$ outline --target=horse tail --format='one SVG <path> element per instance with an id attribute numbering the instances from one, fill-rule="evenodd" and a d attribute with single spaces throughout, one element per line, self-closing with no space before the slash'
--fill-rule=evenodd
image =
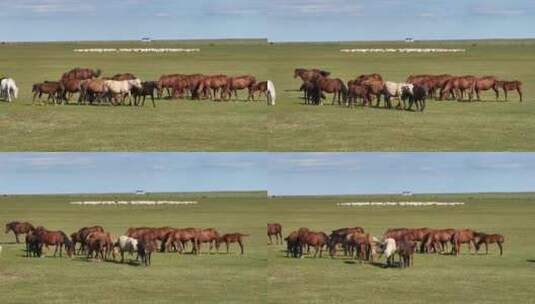
<path id="1" fill-rule="evenodd" d="M 275 105 L 276 101 L 276 90 L 274 84 L 271 80 L 268 80 L 267 83 L 267 89 L 268 101 L 268 105 Z"/>
<path id="2" fill-rule="evenodd" d="M 95 72 L 94 70 L 94 75 L 96 78 L 100 77 L 100 76 L 102 73 L 103 72 L 99 69 L 98 68 Z"/>
<path id="3" fill-rule="evenodd" d="M 64 240 L 64 242 L 70 242 L 70 240 L 68 236 L 63 231 L 59 231 L 59 232 L 62 236 Z"/>

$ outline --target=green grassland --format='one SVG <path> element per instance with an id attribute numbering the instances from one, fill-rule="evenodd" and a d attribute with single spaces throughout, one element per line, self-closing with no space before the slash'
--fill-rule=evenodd
<path id="1" fill-rule="evenodd" d="M 52 229 L 61 229 L 69 233 L 84 225 L 100 224 L 118 236 L 129 226 L 144 225 L 158 225 L 215 227 L 224 232 L 240 231 L 252 234 L 246 241 L 246 256 L 239 256 L 235 248 L 233 254 L 204 254 L 199 256 L 156 253 L 151 267 L 124 265 L 106 262 L 89 262 L 82 258 L 24 258 L 23 246 L 13 244 L 13 235 L 0 234 L 0 240 L 3 250 L 0 260 L 0 292 L 4 303 L 28 303 L 38 294 L 42 303 L 131 303 L 135 302 L 168 303 L 186 302 L 194 303 L 382 303 L 394 301 L 398 303 L 490 303 L 533 302 L 532 282 L 535 278 L 535 247 L 532 236 L 535 225 L 532 220 L 535 215 L 535 194 L 480 194 L 393 196 L 266 197 L 255 192 L 231 197 L 205 194 L 196 195 L 152 194 L 145 199 L 178 199 L 189 197 L 200 202 L 194 206 L 133 207 L 129 206 L 72 206 L 67 203 L 76 200 L 141 199 L 132 195 L 9 196 L 0 198 L 0 224 L 17 218 L 43 224 Z M 413 268 L 403 270 L 394 268 L 386 269 L 365 263 L 360 264 L 341 256 L 335 257 L 294 259 L 285 257 L 284 246 L 276 245 L 266 246 L 265 222 L 281 222 L 284 235 L 302 226 L 327 232 L 338 227 L 360 225 L 378 237 L 388 227 L 442 227 L 467 228 L 505 234 L 504 255 L 500 257 L 495 246 L 491 246 L 489 256 L 469 254 L 465 248 L 460 256 L 416 254 Z M 335 203 L 353 201 L 462 201 L 466 205 L 453 207 L 338 207 Z"/>
<path id="2" fill-rule="evenodd" d="M 21 89 L 21 98 L 12 104 L 0 103 L 0 127 L 4 131 L 0 141 L 0 150 L 5 151 L 529 151 L 534 149 L 535 105 L 532 97 L 535 93 L 535 40 L 498 40 L 480 41 L 418 42 L 409 45 L 399 42 L 283 43 L 271 44 L 261 40 L 237 41 L 166 41 L 144 44 L 137 42 L 32 43 L 0 45 L 0 74 L 13 77 Z M 156 110 L 149 106 L 144 108 L 97 106 L 31 106 L 31 84 L 45 80 L 57 80 L 63 72 L 77 66 L 99 68 L 108 76 L 121 72 L 131 72 L 146 80 L 153 80 L 165 73 L 224 73 L 229 75 L 254 74 L 259 80 L 272 79 L 277 86 L 278 98 L 276 107 L 267 107 L 264 102 L 244 102 L 247 94 L 241 93 L 237 102 L 195 102 L 188 100 L 158 100 Z M 360 74 L 374 72 L 381 73 L 387 80 L 402 81 L 411 73 L 440 73 L 486 75 L 491 74 L 506 79 L 521 79 L 524 83 L 525 103 L 519 103 L 513 93 L 509 102 L 495 102 L 491 92 L 484 93 L 483 102 L 430 101 L 425 113 L 417 113 L 369 108 L 350 109 L 327 105 L 321 107 L 305 106 L 296 89 L 301 83 L 292 76 L 295 67 L 318 67 L 331 71 L 333 76 L 346 81 Z M 202 52 L 187 54 L 82 54 L 72 52 L 74 48 L 131 47 L 149 47 L 199 47 Z M 408 47 L 445 47 L 466 48 L 468 52 L 460 54 L 351 54 L 338 52 L 343 48 Z"/>

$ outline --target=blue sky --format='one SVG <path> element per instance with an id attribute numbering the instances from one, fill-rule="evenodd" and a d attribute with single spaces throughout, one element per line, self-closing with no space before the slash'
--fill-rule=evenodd
<path id="1" fill-rule="evenodd" d="M 140 39 L 143 35 L 161 39 L 210 38 L 239 38 L 266 37 L 274 41 L 380 40 L 401 39 L 410 36 L 420 39 L 447 39 L 535 37 L 535 1 L 531 0 L 348 0 L 199 0 L 193 1 L 147 0 L 0 0 L 0 25 L 3 30 L 1 39 L 11 41 L 88 40 Z"/>
<path id="2" fill-rule="evenodd" d="M 339 153 L 124 153 L 1 153 L 0 158 L 0 193 L 75 193 L 132 192 L 139 188 L 152 192 L 181 191 L 267 190 L 276 195 L 360 194 L 371 193 L 398 193 L 407 190 L 419 193 L 474 192 L 514 192 L 535 191 L 535 153 Z"/>

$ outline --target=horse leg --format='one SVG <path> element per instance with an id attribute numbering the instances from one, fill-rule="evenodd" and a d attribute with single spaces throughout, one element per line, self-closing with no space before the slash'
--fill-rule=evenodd
<path id="1" fill-rule="evenodd" d="M 520 101 L 521 103 L 522 101 L 522 92 L 520 88 L 518 86 L 517 91 L 519 95 Z"/>
<path id="2" fill-rule="evenodd" d="M 273 244 L 272 239 L 272 238 L 271 234 L 268 234 L 269 243 L 267 244 L 272 245 Z M 278 238 L 276 235 L 276 240 L 278 244 Z"/>
<path id="3" fill-rule="evenodd" d="M 229 254 L 229 243 L 227 242 L 225 242 L 226 248 L 226 253 Z"/>
<path id="4" fill-rule="evenodd" d="M 242 241 L 240 240 L 238 240 L 238 243 L 240 247 L 241 255 L 244 255 L 244 246 Z"/>
<path id="5" fill-rule="evenodd" d="M 488 255 L 488 244 L 486 241 L 485 244 L 486 255 Z"/>
<path id="6" fill-rule="evenodd" d="M 501 242 L 497 242 L 497 244 L 500 250 L 500 256 L 502 256 L 503 252 L 502 243 Z"/>
<path id="7" fill-rule="evenodd" d="M 15 232 L 16 242 L 18 245 L 20 242 L 18 233 Z"/>

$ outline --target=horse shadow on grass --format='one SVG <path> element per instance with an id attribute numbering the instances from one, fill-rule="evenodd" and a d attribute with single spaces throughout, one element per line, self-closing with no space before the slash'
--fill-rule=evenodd
<path id="1" fill-rule="evenodd" d="M 527 259 L 526 262 L 531 263 L 535 263 L 535 259 Z"/>

